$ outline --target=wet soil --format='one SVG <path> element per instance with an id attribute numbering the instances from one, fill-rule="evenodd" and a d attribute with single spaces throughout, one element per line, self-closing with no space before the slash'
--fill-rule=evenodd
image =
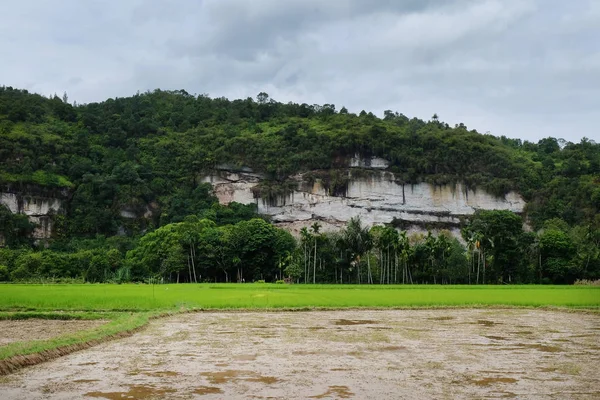
<path id="1" fill-rule="evenodd" d="M 94 328 L 108 322 L 104 320 L 57 320 L 35 319 L 27 319 L 25 320 L 0 320 L 0 346 L 14 342 L 38 340 L 45 340 L 82 330 L 86 330 Z"/>
<path id="2" fill-rule="evenodd" d="M 17 372 L 0 380 L 1 399 L 70 399 L 74 398 L 127 399 L 218 399 L 271 398 L 275 399 L 306 398 L 325 399 L 470 398 L 577 399 L 600 398 L 600 315 L 536 310 L 429 310 L 288 312 L 208 313 L 184 314 L 152 322 L 147 329 L 131 337 L 107 343 Z"/>

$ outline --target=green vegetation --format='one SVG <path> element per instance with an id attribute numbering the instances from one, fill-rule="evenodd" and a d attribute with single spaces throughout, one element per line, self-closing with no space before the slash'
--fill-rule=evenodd
<path id="1" fill-rule="evenodd" d="M 427 307 L 522 306 L 540 307 L 545 306 L 591 308 L 600 308 L 600 288 L 587 286 L 428 286 L 416 285 L 412 286 L 338 285 L 215 284 L 117 285 L 98 284 L 92 285 L 14 285 L 1 285 L 0 310 L 38 310 L 131 311 L 174 311 L 182 309 L 270 309 L 293 308 L 400 307 Z"/>
<path id="2" fill-rule="evenodd" d="M 23 313 L 5 313 L 0 313 L 0 320 L 16 320 L 33 318 L 40 319 L 51 319 L 68 320 L 72 319 L 81 320 L 106 320 L 107 322 L 96 328 L 80 331 L 46 340 L 39 340 L 15 342 L 0 347 L 0 361 L 16 356 L 21 356 L 40 353 L 51 350 L 80 344 L 97 342 L 109 337 L 140 328 L 148 323 L 149 319 L 161 314 L 148 312 L 132 313 L 50 313 L 35 312 Z"/>
<path id="3" fill-rule="evenodd" d="M 331 105 L 281 104 L 262 92 L 255 99 L 232 100 L 191 95 L 184 91 L 156 91 L 84 105 L 68 104 L 66 96 L 47 98 L 9 87 L 0 87 L 0 189 L 62 198 L 66 205 L 64 214 L 52 215 L 53 235 L 46 248 L 34 246 L 30 238 L 34 226 L 0 205 L 0 241 L 7 247 L 0 250 L 0 280 L 118 282 L 157 280 L 163 282 L 221 282 L 288 279 L 309 283 L 562 283 L 572 283 L 577 279 L 600 279 L 600 144 L 584 138 L 579 144 L 548 138 L 535 143 L 480 134 L 461 123 L 451 128 L 436 117 L 427 122 L 387 110 L 382 119 L 364 111 L 357 115 Z M 225 164 L 232 168 L 250 168 L 267 176 L 256 189 L 267 200 L 290 191 L 289 176 L 301 172 L 309 173 L 307 179 L 319 177 L 332 195 L 343 194 L 347 184 L 344 173 L 351 155 L 380 156 L 392 162 L 389 169 L 400 183 L 430 182 L 437 185 L 462 181 L 470 188 L 484 188 L 497 196 L 516 189 L 529 202 L 524 217 L 504 212 L 479 212 L 462 231 L 467 248 L 446 234 L 409 237 L 387 226 L 366 230 L 353 220 L 341 234 L 323 234 L 317 225 L 304 231 L 296 249 L 290 237 L 259 219 L 254 207 L 234 203 L 226 207 L 218 204 L 210 185 L 202 182 L 202 177 Z M 534 232 L 524 232 L 522 224 L 527 221 Z"/>

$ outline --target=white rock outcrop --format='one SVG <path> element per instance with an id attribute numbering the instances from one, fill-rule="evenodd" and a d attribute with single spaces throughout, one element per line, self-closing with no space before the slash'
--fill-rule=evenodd
<path id="1" fill-rule="evenodd" d="M 466 188 L 463 184 L 436 186 L 428 183 L 410 184 L 397 183 L 393 173 L 371 170 L 368 174 L 347 170 L 347 185 L 344 196 L 332 196 L 318 179 L 309 185 L 304 179 L 306 174 L 293 177 L 296 182 L 296 188 L 285 195 L 270 199 L 256 197 L 254 193 L 262 178 L 259 174 L 238 172 L 220 171 L 205 177 L 204 181 L 213 184 L 215 194 L 223 205 L 233 201 L 245 204 L 256 203 L 259 213 L 271 216 L 274 222 L 295 231 L 316 221 L 324 225 L 324 230 L 330 230 L 343 225 L 353 217 L 360 217 L 363 222 L 369 226 L 394 223 L 406 230 L 422 230 L 427 227 L 447 229 L 458 232 L 461 222 L 461 217 L 472 215 L 477 209 L 492 210 L 508 210 L 519 213 L 523 212 L 526 203 L 518 193 L 512 192 L 502 197 L 496 197 L 480 189 L 474 190 Z"/>
<path id="2" fill-rule="evenodd" d="M 5 206 L 13 213 L 28 215 L 29 221 L 37 225 L 32 235 L 36 239 L 46 239 L 50 237 L 52 232 L 53 226 L 51 215 L 63 211 L 63 200 L 56 197 L 23 194 L 12 191 L 10 192 L 4 192 L 0 193 L 0 204 Z"/>

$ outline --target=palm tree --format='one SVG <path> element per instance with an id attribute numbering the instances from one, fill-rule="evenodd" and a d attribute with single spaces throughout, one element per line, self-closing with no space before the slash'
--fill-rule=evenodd
<path id="1" fill-rule="evenodd" d="M 317 283 L 316 282 L 316 276 L 317 254 L 317 243 L 319 230 L 321 226 L 318 222 L 314 222 L 311 227 L 313 232 L 314 242 L 314 255 L 313 260 L 314 264 L 313 265 L 313 284 Z"/>
<path id="2" fill-rule="evenodd" d="M 308 283 L 308 279 L 309 271 L 308 265 L 310 254 L 308 250 L 308 246 L 311 237 L 310 233 L 306 227 L 303 227 L 300 231 L 302 246 L 303 244 L 303 249 L 304 271 L 304 276 L 305 284 Z"/>
<path id="3" fill-rule="evenodd" d="M 403 265 L 402 274 L 402 284 L 408 282 L 408 278 L 409 274 L 408 269 L 408 259 L 410 248 L 410 246 L 406 231 L 400 232 L 397 244 L 398 244 L 398 250 L 400 254 L 400 259 Z"/>
<path id="4" fill-rule="evenodd" d="M 343 233 L 343 240 L 350 254 L 350 260 L 357 268 L 357 280 L 359 284 L 361 283 L 360 264 L 361 257 L 366 253 L 368 253 L 372 245 L 371 236 L 367 227 L 363 227 L 359 217 L 355 217 L 350 219 Z M 368 255 L 367 258 L 367 278 L 368 284 L 372 280 L 370 272 L 370 263 Z"/>

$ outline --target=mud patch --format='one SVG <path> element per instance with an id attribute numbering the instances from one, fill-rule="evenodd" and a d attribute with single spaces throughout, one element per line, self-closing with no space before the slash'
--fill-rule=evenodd
<path id="1" fill-rule="evenodd" d="M 525 348 L 538 350 L 544 352 L 556 353 L 557 352 L 563 352 L 562 348 L 558 346 L 547 345 L 541 344 L 517 344 L 517 347 L 521 348 Z"/>
<path id="2" fill-rule="evenodd" d="M 165 388 L 159 388 L 147 385 L 131 385 L 129 391 L 125 392 L 100 392 L 98 391 L 85 393 L 86 397 L 103 398 L 111 400 L 134 399 L 143 399 L 162 398 L 169 397 L 165 395 L 177 392 L 175 389 Z"/>
<path id="3" fill-rule="evenodd" d="M 482 336 L 484 337 L 493 340 L 501 341 L 505 341 L 508 340 L 507 338 L 500 336 L 486 335 L 488 336 Z"/>
<path id="4" fill-rule="evenodd" d="M 519 335 L 521 335 L 526 336 L 531 335 L 534 333 L 531 331 L 515 331 L 517 332 L 512 332 L 512 334 Z"/>
<path id="5" fill-rule="evenodd" d="M 488 378 L 476 379 L 469 379 L 468 383 L 479 386 L 488 386 L 501 383 L 504 384 L 512 384 L 518 382 L 518 379 L 514 378 L 504 377 L 486 377 Z"/>
<path id="6" fill-rule="evenodd" d="M 233 357 L 233 359 L 236 361 L 255 361 L 257 357 L 257 355 L 238 355 Z"/>
<path id="7" fill-rule="evenodd" d="M 350 398 L 354 396 L 354 393 L 350 391 L 350 389 L 346 386 L 329 386 L 329 389 L 325 393 L 318 395 L 308 397 L 311 398 L 320 399 L 327 398 Z"/>
<path id="8" fill-rule="evenodd" d="M 489 320 L 478 320 L 477 319 L 476 324 L 481 325 L 488 327 L 494 326 L 496 325 L 500 325 L 501 323 L 496 322 Z"/>
<path id="9" fill-rule="evenodd" d="M 384 352 L 395 352 L 407 350 L 405 346 L 383 346 L 385 347 L 381 347 L 373 349 L 373 351 Z"/>
<path id="10" fill-rule="evenodd" d="M 212 384 L 224 384 L 242 380 L 252 382 L 258 382 L 270 385 L 279 381 L 279 379 L 271 376 L 263 376 L 255 372 L 247 370 L 224 370 L 226 371 L 210 372 L 206 372 L 199 374 L 204 377 Z"/>
<path id="11" fill-rule="evenodd" d="M 224 392 L 218 387 L 206 386 L 200 386 L 193 391 L 194 394 L 200 395 L 219 394 Z"/>
<path id="12" fill-rule="evenodd" d="M 436 321 L 448 321 L 456 319 L 456 317 L 450 316 L 440 316 L 438 317 L 433 317 L 427 318 L 427 320 Z"/>
<path id="13" fill-rule="evenodd" d="M 180 373 L 173 371 L 143 371 L 142 374 L 153 377 L 173 377 L 178 376 L 181 374 Z"/>
<path id="14" fill-rule="evenodd" d="M 376 324 L 380 323 L 378 321 L 370 320 L 357 320 L 343 319 L 339 319 L 334 322 L 335 325 L 347 326 L 348 325 L 361 325 Z"/>

